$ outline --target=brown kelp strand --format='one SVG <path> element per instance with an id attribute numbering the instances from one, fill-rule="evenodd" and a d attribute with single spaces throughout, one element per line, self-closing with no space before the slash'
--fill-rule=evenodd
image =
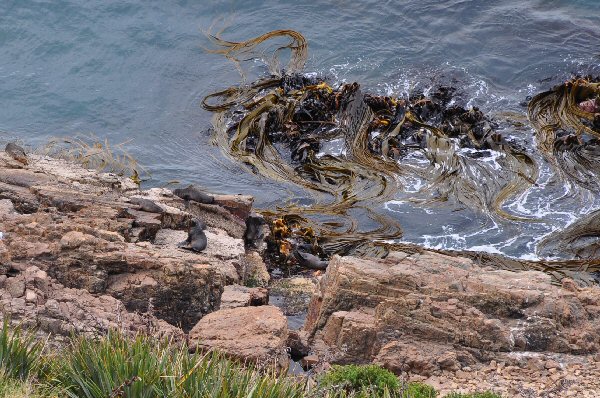
<path id="1" fill-rule="evenodd" d="M 566 180 L 572 180 L 584 188 L 596 192 L 600 192 L 600 83 L 600 77 L 587 76 L 574 78 L 534 97 L 529 104 L 528 110 L 529 118 L 536 131 L 536 142 L 539 149 L 546 158 Z"/>
<path id="2" fill-rule="evenodd" d="M 293 251 L 300 246 L 323 259 L 335 253 L 383 256 L 387 253 L 383 243 L 401 238 L 402 229 L 396 221 L 377 213 L 377 206 L 390 200 L 403 189 L 408 178 L 418 178 L 427 182 L 413 200 L 425 206 L 452 201 L 500 219 L 515 221 L 532 221 L 511 214 L 502 207 L 505 202 L 534 183 L 538 175 L 537 166 L 525 151 L 498 133 L 494 121 L 477 108 L 468 109 L 457 104 L 455 87 L 438 86 L 428 96 L 421 92 L 412 93 L 407 99 L 364 93 L 358 82 L 332 87 L 326 80 L 299 74 L 307 56 L 307 43 L 298 32 L 275 31 L 244 42 L 228 42 L 213 36 L 213 42 L 219 46 L 213 52 L 223 54 L 240 65 L 241 60 L 259 57 L 265 59 L 264 53 L 257 55 L 256 50 L 271 40 L 287 37 L 291 41 L 286 45 L 276 47 L 269 59 L 271 76 L 252 83 L 245 83 L 208 95 L 203 102 L 204 108 L 214 112 L 215 141 L 231 159 L 244 163 L 253 172 L 274 180 L 294 183 L 312 196 L 310 205 L 297 203 L 293 198 L 279 208 L 265 212 L 271 224 L 273 241 L 271 245 L 278 262 L 294 262 Z M 290 49 L 290 58 L 285 71 L 272 68 L 281 52 Z M 405 160 L 414 152 L 420 152 L 429 162 L 428 166 L 418 167 Z M 325 144 L 336 142 L 342 147 L 338 154 L 323 152 Z M 493 165 L 479 160 L 493 153 L 499 154 Z M 365 230 L 358 221 L 357 213 L 360 219 L 380 226 Z M 306 230 L 312 231 L 312 242 L 306 242 Z M 280 234 L 283 224 L 289 234 Z M 334 216 L 336 223 L 326 222 Z"/>

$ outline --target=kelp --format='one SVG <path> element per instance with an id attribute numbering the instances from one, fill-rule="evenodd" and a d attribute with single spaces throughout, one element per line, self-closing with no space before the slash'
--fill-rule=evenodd
<path id="1" fill-rule="evenodd" d="M 334 254 L 385 257 L 391 249 L 412 252 L 423 250 L 414 245 L 399 243 L 403 229 L 398 221 L 379 212 L 383 205 L 407 189 L 411 181 L 422 181 L 417 192 L 410 191 L 410 201 L 420 206 L 429 207 L 447 204 L 481 213 L 500 223 L 526 223 L 543 221 L 513 214 L 505 204 L 535 184 L 539 176 L 539 167 L 531 153 L 512 139 L 499 133 L 498 123 L 479 109 L 462 106 L 458 89 L 440 84 L 425 92 L 414 91 L 403 98 L 364 93 L 359 83 L 341 84 L 333 88 L 325 78 L 301 73 L 308 54 L 306 40 L 297 32 L 282 29 L 240 43 L 210 37 L 217 48 L 212 51 L 232 59 L 240 69 L 242 61 L 256 58 L 267 59 L 270 75 L 249 83 L 245 81 L 203 98 L 202 107 L 214 113 L 214 141 L 228 157 L 247 166 L 250 171 L 273 180 L 292 184 L 303 189 L 309 198 L 289 198 L 276 208 L 261 211 L 272 231 L 267 241 L 269 258 L 275 265 L 296 264 L 294 252 L 308 252 L 324 260 Z M 575 79 L 533 98 L 529 106 L 529 118 L 537 132 L 536 143 L 544 157 L 568 180 L 597 191 L 600 117 L 594 114 L 599 83 L 590 79 Z M 557 280 L 565 276 L 589 275 L 578 279 L 590 283 L 590 273 L 600 271 L 600 260 L 589 259 L 528 261 L 484 253 L 460 252 L 482 265 L 514 270 L 533 269 L 548 272 Z M 287 44 L 275 46 L 269 56 L 258 50 L 282 39 L 290 39 Z M 580 231 L 579 242 L 588 242 L 586 231 L 597 227 L 594 221 Z M 290 51 L 289 61 L 284 69 L 277 59 L 285 49 Z M 558 238 L 554 247 L 567 247 L 569 240 Z M 339 146 L 338 151 L 325 150 L 335 143 Z M 584 253 L 594 257 L 595 249 Z"/>
<path id="2" fill-rule="evenodd" d="M 548 91 L 536 95 L 530 102 L 528 106 L 528 117 L 536 131 L 536 144 L 543 155 L 555 168 L 563 179 L 574 181 L 581 187 L 596 193 L 600 192 L 600 82 L 589 75 L 587 78 L 576 77 Z"/>
<path id="3" fill-rule="evenodd" d="M 467 109 L 456 104 L 454 87 L 439 86 L 430 96 L 415 92 L 407 99 L 363 93 L 358 82 L 331 87 L 326 80 L 300 74 L 307 57 L 306 40 L 297 32 L 282 29 L 242 42 L 230 42 L 211 36 L 218 48 L 212 51 L 226 56 L 240 66 L 241 61 L 265 56 L 255 50 L 270 40 L 287 37 L 291 42 L 275 49 L 269 59 L 271 75 L 249 84 L 243 83 L 209 95 L 201 102 L 204 108 L 214 112 L 214 142 L 231 158 L 248 166 L 251 171 L 273 180 L 291 183 L 303 188 L 311 195 L 310 205 L 293 200 L 278 208 L 263 212 L 271 222 L 283 223 L 291 230 L 311 229 L 318 238 L 310 251 L 325 258 L 335 253 L 383 256 L 388 252 L 380 243 L 398 240 L 403 234 L 398 222 L 377 212 L 376 207 L 394 198 L 410 178 L 418 178 L 427 182 L 414 200 L 425 205 L 452 200 L 500 219 L 515 221 L 531 221 L 508 212 L 502 206 L 508 199 L 524 190 L 538 178 L 537 166 L 525 151 L 502 138 L 495 130 L 495 123 L 477 108 Z M 288 246 L 302 242 L 301 238 L 288 241 L 284 238 L 273 244 L 279 255 L 291 259 Z M 425 168 L 403 161 L 413 152 L 421 152 L 430 162 Z M 328 154 L 321 151 L 324 144 L 337 141 L 343 146 L 342 154 Z M 285 49 L 292 51 L 286 69 L 279 69 L 278 55 Z M 364 230 L 358 221 L 357 214 L 380 227 Z M 498 154 L 496 163 L 488 164 L 479 158 L 494 153 Z M 327 223 L 333 216 L 337 222 Z"/>
<path id="4" fill-rule="evenodd" d="M 564 229 L 555 232 L 545 237 L 538 246 L 538 251 L 540 254 L 550 256 L 557 253 L 567 254 L 576 259 L 587 259 L 600 258 L 600 210 L 597 210 L 576 221 Z"/>

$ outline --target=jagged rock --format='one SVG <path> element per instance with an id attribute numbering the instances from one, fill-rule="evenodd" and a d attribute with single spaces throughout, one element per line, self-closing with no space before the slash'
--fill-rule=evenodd
<path id="1" fill-rule="evenodd" d="M 334 257 L 320 283 L 319 291 L 312 297 L 305 329 L 310 334 L 313 352 L 333 363 L 360 363 L 377 362 L 398 373 L 407 372 L 428 377 L 448 371 L 453 372 L 466 367 L 484 366 L 492 359 L 503 358 L 506 362 L 521 366 L 512 354 L 537 352 L 546 357 L 562 355 L 571 360 L 598 352 L 600 348 L 600 310 L 600 288 L 596 286 L 584 288 L 573 286 L 572 281 L 562 282 L 567 289 L 551 284 L 550 276 L 538 271 L 517 272 L 483 269 L 468 259 L 424 251 L 412 254 L 396 252 L 381 260 Z"/>
<path id="2" fill-rule="evenodd" d="M 214 349 L 222 352 L 231 357 L 244 361 L 250 361 L 262 366 L 274 366 L 280 369 L 288 369 L 288 357 L 285 349 L 288 332 L 286 318 L 279 309 L 273 306 L 266 305 L 254 307 L 243 307 L 219 310 L 203 317 L 190 332 L 189 337 L 193 349 L 208 350 Z"/>
<path id="3" fill-rule="evenodd" d="M 188 331 L 205 315 L 219 308 L 224 287 L 241 279 L 237 272 L 244 257 L 243 233 L 236 215 L 219 205 L 210 205 L 209 209 L 194 208 L 193 215 L 185 202 L 164 188 L 142 191 L 129 179 L 110 174 L 87 170 L 73 163 L 32 154 L 28 156 L 28 164 L 16 168 L 7 154 L 0 152 L 0 265 L 2 313 L 18 321 L 29 322 L 39 326 L 40 330 L 68 334 L 72 331 L 101 331 L 119 324 L 116 319 L 130 319 L 123 325 L 129 330 L 141 330 L 143 319 L 150 319 L 162 329 L 181 334 Z M 178 238 L 186 235 L 189 222 L 195 218 L 211 220 L 207 232 L 209 244 L 205 252 L 199 254 L 177 248 Z M 140 209 L 140 203 L 152 202 L 160 212 L 154 213 Z M 30 275 L 37 285 L 30 287 L 25 275 Z M 247 204 L 247 199 L 240 201 L 242 207 Z M 78 320 L 75 326 L 68 322 Z"/>

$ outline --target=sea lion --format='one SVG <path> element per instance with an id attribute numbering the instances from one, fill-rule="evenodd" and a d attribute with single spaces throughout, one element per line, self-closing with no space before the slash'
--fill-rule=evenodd
<path id="1" fill-rule="evenodd" d="M 162 213 L 163 211 L 162 207 L 161 207 L 151 200 L 143 198 L 135 197 L 130 199 L 130 202 L 139 206 L 140 210 L 153 213 Z"/>
<path id="2" fill-rule="evenodd" d="M 15 143 L 11 143 L 13 142 L 7 144 L 5 148 L 5 152 L 11 156 L 12 158 L 25 165 L 29 164 L 28 163 L 27 157 L 25 152 L 23 148 Z"/>
<path id="3" fill-rule="evenodd" d="M 194 219 L 190 228 L 188 232 L 188 238 L 178 246 L 182 248 L 194 251 L 195 252 L 200 252 L 206 249 L 207 245 L 207 238 L 204 232 L 203 232 L 207 225 L 202 221 L 198 219 Z"/>
<path id="4" fill-rule="evenodd" d="M 295 258 L 297 259 L 300 266 L 307 268 L 318 270 L 326 270 L 328 265 L 328 261 L 324 261 L 315 255 L 297 250 L 295 250 L 294 253 Z"/>
<path id="5" fill-rule="evenodd" d="M 206 194 L 200 190 L 200 189 L 193 185 L 189 185 L 188 187 L 175 189 L 173 192 L 176 196 L 188 201 L 190 200 L 205 204 L 212 204 L 214 201 L 214 197 Z"/>
<path id="6" fill-rule="evenodd" d="M 253 247 L 258 248 L 264 238 L 263 226 L 267 223 L 261 215 L 255 213 L 251 213 L 246 219 L 245 223 L 246 225 L 246 229 L 244 235 L 244 242 L 247 247 Z"/>

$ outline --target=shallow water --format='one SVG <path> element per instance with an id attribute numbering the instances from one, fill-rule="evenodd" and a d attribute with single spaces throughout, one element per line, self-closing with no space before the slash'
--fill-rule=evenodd
<path id="1" fill-rule="evenodd" d="M 0 7 L 0 141 L 17 138 L 33 146 L 45 143 L 50 137 L 90 133 L 115 143 L 131 140 L 128 150 L 151 171 L 152 179 L 146 185 L 160 185 L 171 180 L 196 183 L 215 191 L 254 194 L 259 206 L 268 206 L 291 195 L 302 195 L 299 190 L 252 175 L 243 168 L 222 158 L 219 149 L 210 144 L 210 114 L 199 107 L 200 99 L 241 79 L 232 63 L 203 50 L 208 43 L 202 32 L 214 26 L 213 32 L 225 28 L 223 38 L 241 41 L 274 29 L 295 29 L 308 38 L 310 58 L 305 71 L 326 74 L 333 82 L 358 81 L 369 90 L 399 96 L 412 87 L 426 87 L 439 80 L 458 79 L 471 105 L 479 106 L 487 112 L 516 112 L 510 117 L 520 119 L 526 112 L 521 104 L 527 96 L 550 87 L 574 73 L 600 72 L 600 4 L 595 0 L 529 1 L 503 0 L 494 2 L 480 1 L 317 1 L 302 5 L 293 2 L 217 1 L 206 4 L 191 1 L 161 2 L 2 0 Z M 387 213 L 402 223 L 405 240 L 433 247 L 493 251 L 524 258 L 535 258 L 535 244 L 545 234 L 561 228 L 600 205 L 596 196 L 556 182 L 544 168 L 536 186 L 506 205 L 511 211 L 544 220 L 538 223 L 497 223 L 485 215 L 455 207 L 421 207 L 410 204 L 411 188 L 386 205 Z M 506 130 L 528 147 L 533 148 L 531 128 Z M 264 71 L 257 62 L 256 73 Z"/>

